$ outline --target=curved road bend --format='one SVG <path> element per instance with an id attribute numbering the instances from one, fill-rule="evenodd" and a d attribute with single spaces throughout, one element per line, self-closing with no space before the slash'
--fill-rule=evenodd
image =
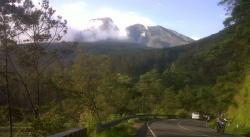
<path id="1" fill-rule="evenodd" d="M 167 120 L 156 121 L 149 125 L 152 130 L 156 136 L 157 137 L 218 137 L 213 129 L 207 128 L 206 126 L 206 122 L 202 121 L 187 119 L 165 119 Z M 237 136 L 228 135 L 224 135 L 220 137 L 235 137 Z"/>

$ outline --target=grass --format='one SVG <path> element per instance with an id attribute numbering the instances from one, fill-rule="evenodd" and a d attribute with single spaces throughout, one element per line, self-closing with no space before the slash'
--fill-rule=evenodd
<path id="1" fill-rule="evenodd" d="M 250 72 L 249 72 L 246 77 L 244 81 L 244 83 L 242 83 L 242 87 L 237 95 L 234 99 L 235 103 L 230 107 L 227 113 L 228 117 L 229 115 L 230 122 L 228 127 L 228 131 L 232 133 L 236 133 L 245 135 L 250 137 L 250 116 L 249 118 L 250 110 Z"/>
<path id="2" fill-rule="evenodd" d="M 18 123 L 14 123 L 13 126 L 13 137 L 29 137 L 30 123 L 24 122 L 20 122 Z M 9 135 L 9 126 L 0 126 L 0 137 L 8 137 Z"/>
<path id="3" fill-rule="evenodd" d="M 18 130 L 14 130 L 13 133 L 13 137 L 31 137 L 30 132 L 26 131 L 28 132 L 22 130 L 22 129 Z M 3 131 L 0 131 L 0 137 L 8 137 L 9 135 L 9 131 L 5 131 L 7 130 Z"/>

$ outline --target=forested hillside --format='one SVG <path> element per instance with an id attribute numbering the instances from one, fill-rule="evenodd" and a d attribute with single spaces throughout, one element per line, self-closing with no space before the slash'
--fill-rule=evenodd
<path id="1" fill-rule="evenodd" d="M 0 63 L 0 126 L 6 128 L 7 125 L 14 126 L 28 127 L 28 132 L 22 129 L 15 131 L 10 130 L 12 134 L 23 136 L 45 136 L 72 128 L 79 127 L 87 127 L 90 136 L 97 136 L 95 130 L 96 124 L 102 122 L 130 115 L 141 114 L 175 114 L 184 117 L 188 117 L 190 113 L 195 111 L 216 116 L 220 112 L 225 112 L 231 123 L 228 129 L 232 132 L 236 132 L 248 135 L 250 130 L 249 114 L 250 106 L 249 101 L 250 61 L 250 5 L 248 0 L 225 0 L 221 3 L 232 8 L 232 16 L 225 21 L 225 29 L 218 33 L 190 44 L 166 49 L 150 49 L 138 44 L 123 42 L 106 41 L 91 43 L 78 43 L 60 42 L 64 33 L 56 34 L 57 39 L 52 39 L 50 32 L 45 29 L 45 33 L 28 38 L 31 44 L 18 44 L 15 38 L 6 32 L 20 34 L 8 25 L 1 25 L 7 22 L 17 22 L 23 25 L 22 31 L 33 30 L 30 24 L 37 27 L 37 23 L 45 20 L 38 20 L 54 13 L 39 14 L 33 13 L 33 7 L 28 3 L 24 3 L 24 8 L 12 10 L 6 10 L 14 5 L 7 4 L 5 12 L 1 12 L 4 20 L 0 20 L 1 30 Z M 16 17 L 15 10 L 23 10 L 32 15 L 23 17 L 36 16 L 37 21 L 28 22 Z M 62 32 L 66 33 L 66 23 L 59 18 L 54 23 L 46 22 L 48 26 L 55 27 L 59 25 Z M 9 134 L 0 128 L 0 135 L 5 136 Z M 42 8 L 48 8 L 48 4 L 45 0 Z"/>

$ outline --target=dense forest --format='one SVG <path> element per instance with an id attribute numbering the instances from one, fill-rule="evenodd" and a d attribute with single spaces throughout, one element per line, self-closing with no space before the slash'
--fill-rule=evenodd
<path id="1" fill-rule="evenodd" d="M 158 49 L 146 48 L 138 44 L 125 42 L 103 41 L 91 43 L 64 42 L 60 41 L 67 30 L 66 22 L 60 16 L 56 19 L 51 18 L 55 12 L 46 0 L 41 3 L 41 9 L 35 9 L 31 1 L 27 0 L 18 6 L 12 3 L 19 2 L 14 0 L 1 0 L 0 28 L 0 127 L 9 126 L 10 131 L 5 133 L 0 132 L 0 136 L 27 136 L 22 129 L 15 132 L 11 129 L 16 126 L 29 127 L 31 136 L 45 136 L 79 126 L 86 127 L 93 137 L 96 124 L 125 116 L 140 114 L 166 114 L 187 116 L 192 112 L 199 112 L 216 116 L 220 112 L 225 112 L 231 123 L 228 131 L 248 134 L 250 130 L 250 120 L 248 115 L 250 110 L 250 97 L 249 93 L 250 87 L 250 2 L 246 0 L 222 0 L 220 4 L 225 5 L 232 16 L 225 20 L 225 29 L 218 33 L 190 44 L 172 48 Z M 19 35 L 23 38 L 25 42 L 20 42 Z M 240 125 L 240 129 L 235 127 Z"/>

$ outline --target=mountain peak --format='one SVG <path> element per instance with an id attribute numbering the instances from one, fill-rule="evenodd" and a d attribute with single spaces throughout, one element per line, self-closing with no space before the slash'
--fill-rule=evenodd
<path id="1" fill-rule="evenodd" d="M 180 45 L 188 44 L 194 41 L 194 40 L 177 32 L 163 27 L 159 25 L 155 26 L 145 26 L 141 24 L 137 24 L 127 27 L 128 38 L 132 41 L 138 43 L 145 44 L 149 47 L 159 48 L 168 47 L 172 47 Z"/>
<path id="2" fill-rule="evenodd" d="M 93 41 L 114 40 L 126 40 L 140 44 L 146 45 L 148 47 L 158 48 L 171 47 L 187 44 L 188 44 L 194 41 L 192 39 L 177 32 L 163 27 L 159 25 L 155 26 L 148 26 L 141 24 L 135 24 L 127 27 L 125 31 L 127 32 L 127 35 L 123 36 L 122 37 L 121 32 L 118 27 L 113 21 L 112 19 L 108 17 L 103 17 L 105 18 L 97 18 L 90 20 L 89 24 L 91 24 L 81 32 L 81 35 L 78 35 L 77 39 L 81 41 L 89 42 Z"/>

